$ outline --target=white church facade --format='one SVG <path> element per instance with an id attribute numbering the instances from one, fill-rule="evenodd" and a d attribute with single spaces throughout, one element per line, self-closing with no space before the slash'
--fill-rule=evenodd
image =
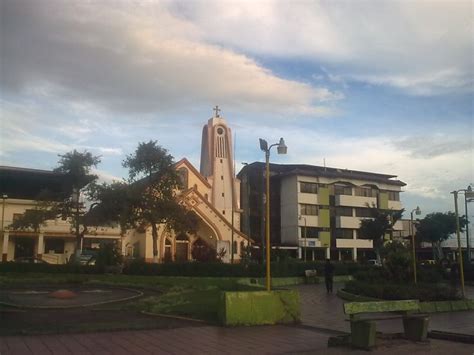
<path id="1" fill-rule="evenodd" d="M 158 259 L 163 262 L 168 261 L 184 261 L 193 260 L 193 250 L 205 246 L 213 248 L 224 262 L 239 261 L 242 251 L 250 242 L 249 238 L 240 231 L 241 212 L 240 207 L 240 181 L 234 176 L 234 158 L 232 146 L 232 134 L 224 118 L 220 117 L 216 108 L 216 113 L 203 128 L 201 151 L 200 173 L 185 157 L 174 165 L 183 181 L 183 188 L 178 194 L 178 199 L 182 203 L 198 217 L 198 227 L 195 233 L 177 234 L 165 225 L 160 225 L 158 230 L 159 236 Z M 122 241 L 124 255 L 144 258 L 148 262 L 153 262 L 152 234 L 151 226 L 144 231 L 130 230 Z"/>

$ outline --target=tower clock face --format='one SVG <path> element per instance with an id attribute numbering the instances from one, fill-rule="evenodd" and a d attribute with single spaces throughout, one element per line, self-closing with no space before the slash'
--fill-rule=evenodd
<path id="1" fill-rule="evenodd" d="M 219 135 L 223 135 L 224 133 L 224 129 L 222 127 L 218 127 L 217 130 L 217 134 Z"/>

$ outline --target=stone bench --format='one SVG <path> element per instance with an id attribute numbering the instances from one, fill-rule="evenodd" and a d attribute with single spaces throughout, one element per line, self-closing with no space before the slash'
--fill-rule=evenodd
<path id="1" fill-rule="evenodd" d="M 369 349 L 375 346 L 376 332 L 375 321 L 399 318 L 403 320 L 404 333 L 407 339 L 415 341 L 426 341 L 427 337 L 428 325 L 429 319 L 427 315 L 420 313 L 420 305 L 418 300 L 402 300 L 398 301 L 384 301 L 362 302 L 353 302 L 344 304 L 344 314 L 349 315 L 349 319 L 351 326 L 351 345 L 357 348 Z"/>

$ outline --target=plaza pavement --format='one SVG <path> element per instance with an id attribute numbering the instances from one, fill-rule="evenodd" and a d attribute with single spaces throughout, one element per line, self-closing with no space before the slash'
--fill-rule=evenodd
<path id="1" fill-rule="evenodd" d="M 24 336 L 9 336 L 0 338 L 0 355 L 21 354 L 342 354 L 347 353 L 368 354 L 364 351 L 353 351 L 343 348 L 327 348 L 327 341 L 329 337 L 348 330 L 348 322 L 344 321 L 342 302 L 335 294 L 327 295 L 322 285 L 303 285 L 295 287 L 300 291 L 302 304 L 302 324 L 294 326 L 227 327 L 216 327 L 207 325 L 166 329 L 75 334 Z M 392 344 L 388 343 L 371 353 L 396 354 L 474 354 L 474 345 L 430 339 L 429 343 L 414 343 L 402 340 Z M 456 331 L 467 334 L 473 334 L 474 320 L 474 312 L 456 312 L 444 314 L 431 315 L 431 329 L 450 331 Z M 378 322 L 377 329 L 387 332 L 400 331 L 401 320 Z"/>

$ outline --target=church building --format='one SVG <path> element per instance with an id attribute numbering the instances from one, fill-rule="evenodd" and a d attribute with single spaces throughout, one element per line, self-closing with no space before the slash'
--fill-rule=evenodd
<path id="1" fill-rule="evenodd" d="M 178 200 L 196 214 L 198 221 L 196 233 L 177 234 L 165 225 L 159 225 L 158 262 L 195 260 L 197 255 L 202 255 L 202 251 L 212 248 L 223 262 L 239 261 L 242 249 L 252 241 L 240 231 L 240 181 L 235 178 L 231 131 L 224 118 L 220 116 L 216 106 L 214 117 L 210 118 L 204 127 L 202 135 L 201 164 L 199 172 L 185 157 L 174 164 L 182 180 L 183 186 L 177 194 Z M 35 198 L 42 189 L 64 191 L 62 175 L 49 171 L 9 167 L 0 167 L 2 200 L 0 248 L 3 262 L 20 258 L 27 259 L 40 259 L 52 264 L 64 264 L 75 249 L 75 236 L 71 234 L 70 221 L 63 220 L 47 221 L 39 230 L 13 231 L 8 227 L 14 219 L 35 206 Z M 153 247 L 151 226 L 143 230 L 137 229 L 129 230 L 122 238 L 119 228 L 101 227 L 84 236 L 83 253 L 94 252 L 102 242 L 113 241 L 122 246 L 122 252 L 126 257 L 142 258 L 149 262 L 153 262 Z"/>
<path id="2" fill-rule="evenodd" d="M 240 259 L 241 252 L 249 242 L 249 238 L 240 231 L 241 212 L 240 207 L 240 181 L 234 177 L 234 159 L 231 130 L 223 117 L 220 117 L 218 107 L 215 107 L 215 116 L 209 119 L 202 132 L 201 159 L 199 172 L 185 157 L 175 164 L 184 186 L 178 195 L 178 199 L 197 215 L 199 221 L 196 233 L 192 234 L 176 234 L 165 225 L 160 225 L 159 231 L 159 261 L 182 261 L 193 260 L 196 249 L 208 247 L 215 249 L 224 262 Z M 123 245 L 125 255 L 145 258 L 146 261 L 153 261 L 152 234 L 150 226 L 146 231 L 130 230 L 125 239 Z"/>

